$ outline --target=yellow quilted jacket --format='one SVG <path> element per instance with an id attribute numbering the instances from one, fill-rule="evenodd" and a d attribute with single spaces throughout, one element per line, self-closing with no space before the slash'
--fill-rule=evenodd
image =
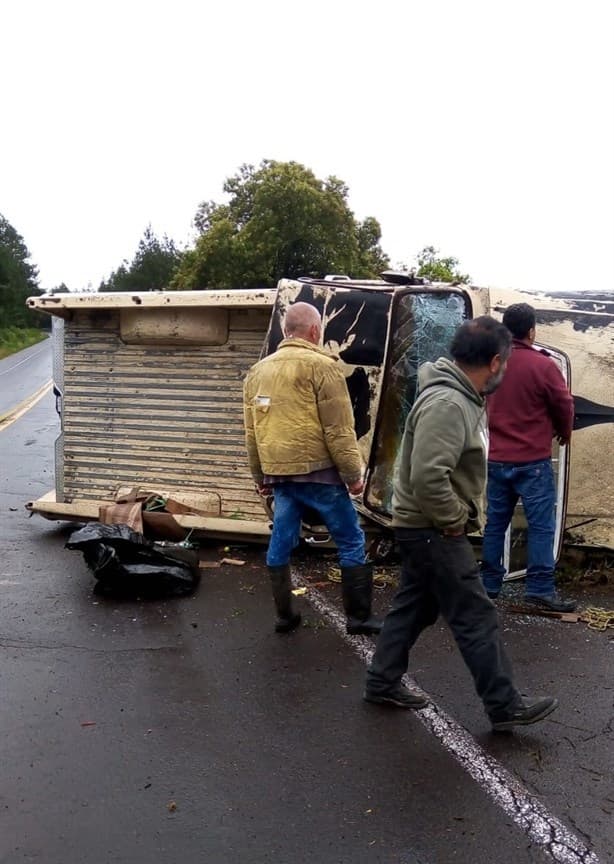
<path id="1" fill-rule="evenodd" d="M 355 433 L 352 408 L 344 376 L 335 359 L 320 348 L 303 339 L 293 337 L 283 340 L 275 353 L 256 363 L 247 374 L 244 384 L 244 414 L 247 450 L 250 469 L 256 483 L 262 483 L 263 475 L 295 475 L 335 466 L 344 482 L 350 484 L 359 480 L 362 474 L 362 464 Z"/>

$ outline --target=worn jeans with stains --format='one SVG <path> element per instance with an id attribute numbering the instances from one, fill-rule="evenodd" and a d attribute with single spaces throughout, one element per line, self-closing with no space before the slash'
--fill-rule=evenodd
<path id="1" fill-rule="evenodd" d="M 505 572 L 503 561 L 505 534 L 512 517 L 517 501 L 521 499 L 527 522 L 527 571 L 525 593 L 531 596 L 549 596 L 555 591 L 554 573 L 555 497 L 555 485 L 551 459 L 546 459 L 529 463 L 515 464 L 488 461 L 487 520 L 483 541 L 481 574 L 486 590 L 491 594 L 498 594 Z"/>
<path id="2" fill-rule="evenodd" d="M 367 675 L 367 689 L 373 693 L 386 693 L 398 686 L 407 669 L 410 650 L 424 629 L 434 624 L 440 614 L 449 626 L 463 658 L 473 677 L 476 690 L 489 715 L 517 704 L 520 697 L 512 681 L 511 667 L 502 643 L 496 609 L 484 590 L 473 548 L 465 535 L 455 537 L 445 536 L 435 529 L 407 529 L 394 530 L 402 558 L 400 584 L 384 623 Z"/>
<path id="3" fill-rule="evenodd" d="M 300 536 L 302 514 L 307 509 L 315 510 L 319 514 L 331 535 L 337 547 L 340 565 L 345 568 L 365 564 L 365 541 L 364 534 L 358 522 L 358 516 L 345 486 L 319 483 L 285 482 L 273 486 L 274 502 L 274 517 L 272 534 L 267 553 L 266 562 L 268 566 L 282 566 L 289 563 L 292 551 L 298 544 Z"/>

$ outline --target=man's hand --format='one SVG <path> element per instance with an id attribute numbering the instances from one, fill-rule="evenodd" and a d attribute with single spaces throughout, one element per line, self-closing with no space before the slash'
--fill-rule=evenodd
<path id="1" fill-rule="evenodd" d="M 364 489 L 364 481 L 361 479 L 347 486 L 349 494 L 356 496 L 362 493 Z"/>
<path id="2" fill-rule="evenodd" d="M 559 435 L 555 435 L 556 440 L 560 446 L 565 446 L 569 444 L 569 439 L 563 437 L 563 436 Z"/>
<path id="3" fill-rule="evenodd" d="M 256 489 L 259 495 L 266 497 L 272 494 L 273 490 L 271 486 L 263 485 L 256 484 Z"/>
<path id="4" fill-rule="evenodd" d="M 459 537 L 464 535 L 465 533 L 464 529 L 459 530 L 443 529 L 442 533 L 444 536 L 455 537 Z"/>

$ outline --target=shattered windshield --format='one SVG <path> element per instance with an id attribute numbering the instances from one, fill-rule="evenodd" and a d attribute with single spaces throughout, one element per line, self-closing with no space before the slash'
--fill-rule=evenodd
<path id="1" fill-rule="evenodd" d="M 449 356 L 448 349 L 455 331 L 466 316 L 465 298 L 461 294 L 442 291 L 425 294 L 409 293 L 402 295 L 394 308 L 388 360 L 382 391 L 374 451 L 375 456 L 365 502 L 368 506 L 390 516 L 393 470 L 407 416 L 416 397 L 417 375 L 419 366 L 428 361 L 434 361 L 442 356 Z"/>

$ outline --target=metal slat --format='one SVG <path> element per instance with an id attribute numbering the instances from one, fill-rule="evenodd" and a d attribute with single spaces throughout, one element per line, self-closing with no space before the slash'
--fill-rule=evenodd
<path id="1" fill-rule="evenodd" d="M 262 331 L 247 330 L 249 318 L 236 318 L 241 329 L 230 329 L 227 345 L 174 348 L 125 344 L 118 338 L 119 316 L 115 313 L 102 323 L 79 314 L 78 321 L 65 323 L 64 490 L 66 499 L 112 498 L 120 485 L 213 492 L 221 497 L 221 514 L 225 516 L 266 518 L 248 470 L 244 446 L 242 380 L 248 368 L 259 358 L 266 330 L 266 317 L 261 318 Z"/>
<path id="2" fill-rule="evenodd" d="M 231 435 L 224 427 L 217 430 L 208 428 L 205 446 L 197 436 L 202 434 L 202 430 L 198 427 L 184 427 L 180 429 L 176 423 L 167 429 L 158 425 L 154 430 L 141 430 L 138 420 L 131 424 L 124 422 L 125 435 L 122 441 L 112 441 L 116 445 L 130 441 L 130 434 L 134 431 L 139 437 L 139 441 L 143 447 L 156 446 L 159 441 L 166 441 L 173 442 L 173 450 L 177 451 L 177 445 L 185 445 L 185 432 L 192 432 L 195 438 L 190 443 L 190 448 L 209 447 L 216 450 L 225 447 L 226 452 L 232 452 L 234 457 L 235 447 L 244 446 L 244 438 L 242 430 L 236 430 Z M 94 420 L 82 422 L 78 420 L 70 422 L 66 427 L 73 437 L 85 443 L 88 448 L 100 443 L 103 448 L 107 446 L 104 442 L 100 442 L 101 437 L 107 428 L 107 424 L 101 423 L 97 424 Z"/>

